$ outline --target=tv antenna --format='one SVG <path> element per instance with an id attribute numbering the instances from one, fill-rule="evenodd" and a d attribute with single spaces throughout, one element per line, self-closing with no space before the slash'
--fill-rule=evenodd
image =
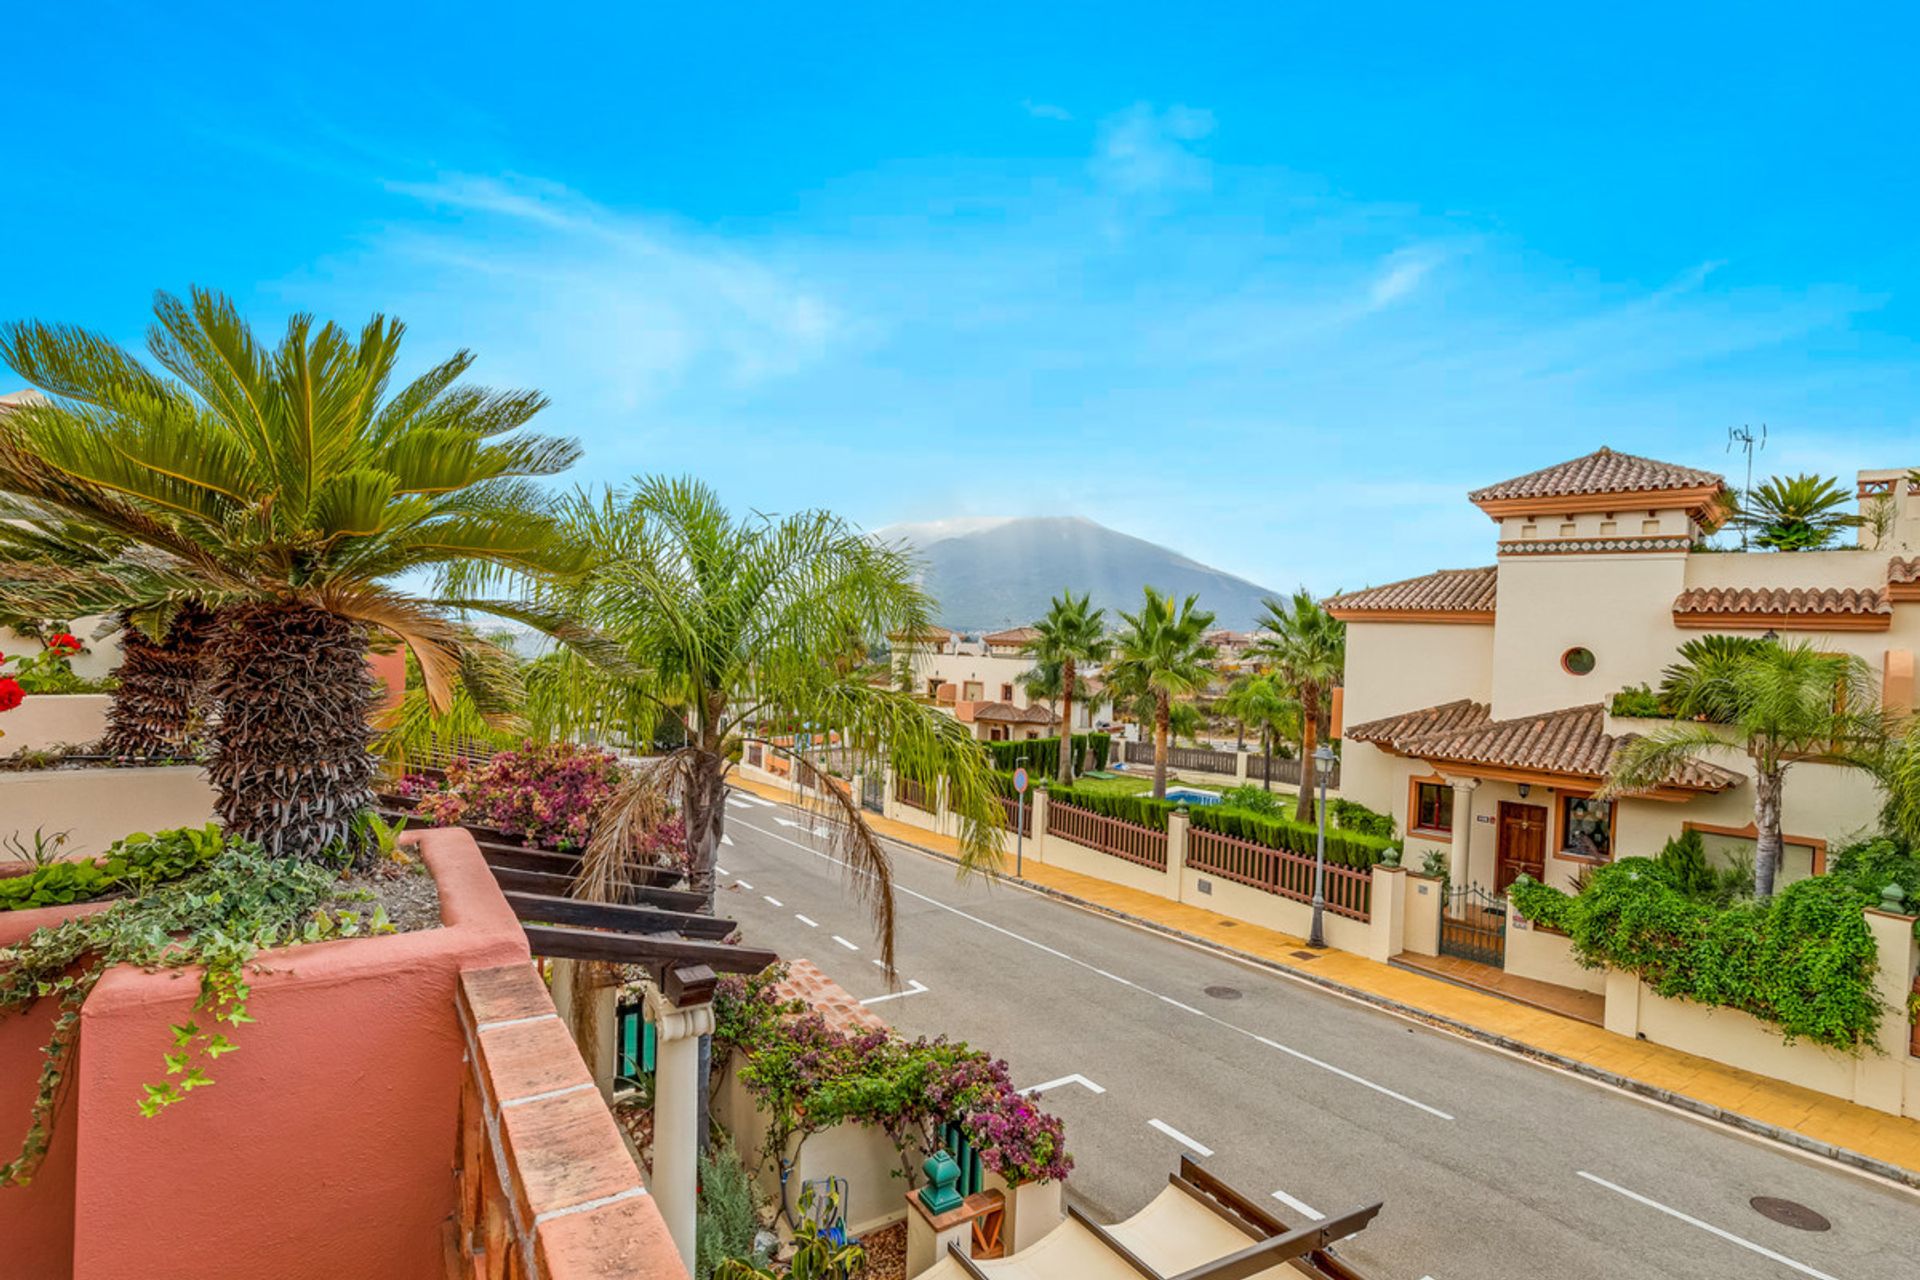
<path id="1" fill-rule="evenodd" d="M 1737 445 L 1743 450 L 1746 460 L 1746 478 L 1741 500 L 1744 505 L 1752 491 L 1754 454 L 1765 448 L 1767 437 L 1767 427 L 1764 422 L 1757 437 L 1747 424 L 1729 428 L 1727 450 L 1730 454 Z M 1749 531 L 1744 521 L 1741 528 L 1742 538 L 1742 551 L 1748 550 Z"/>

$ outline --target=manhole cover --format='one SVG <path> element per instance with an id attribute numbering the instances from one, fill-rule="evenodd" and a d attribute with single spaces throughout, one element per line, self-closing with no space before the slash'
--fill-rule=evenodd
<path id="1" fill-rule="evenodd" d="M 1220 927 L 1227 928 L 1236 927 L 1238 922 L 1229 920 L 1219 920 L 1216 924 Z"/>
<path id="2" fill-rule="evenodd" d="M 1760 1214 L 1777 1223 L 1805 1231 L 1824 1232 L 1831 1228 L 1830 1221 L 1814 1210 L 1800 1203 L 1776 1197 L 1757 1196 L 1750 1199 L 1750 1206 Z"/>
<path id="3" fill-rule="evenodd" d="M 1319 953 L 1313 951 L 1301 950 L 1297 950 L 1289 954 L 1295 958 L 1304 961 L 1309 961 L 1319 959 Z"/>
<path id="4" fill-rule="evenodd" d="M 1236 1000 L 1242 998 L 1242 992 L 1238 989 L 1223 985 L 1211 985 L 1204 988 L 1204 993 L 1210 997 L 1223 1000 Z"/>

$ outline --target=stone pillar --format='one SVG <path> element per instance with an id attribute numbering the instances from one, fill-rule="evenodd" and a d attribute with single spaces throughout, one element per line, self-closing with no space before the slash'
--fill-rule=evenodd
<path id="1" fill-rule="evenodd" d="M 1405 899 L 1403 950 L 1408 953 L 1426 956 L 1437 956 L 1443 906 L 1440 882 L 1437 878 L 1407 871 L 1403 882 L 1409 887 Z"/>
<path id="2" fill-rule="evenodd" d="M 1884 1009 L 1875 1052 L 1863 1053 L 1857 1060 L 1853 1102 L 1898 1116 L 1920 1100 L 1906 1098 L 1912 1024 L 1902 1015 L 1913 992 L 1916 957 L 1913 916 L 1898 913 L 1912 908 L 1900 902 L 1887 909 L 1870 908 L 1865 911 L 1866 922 L 1875 940 L 1877 955 L 1875 994 Z"/>
<path id="3" fill-rule="evenodd" d="M 701 1087 L 698 1071 L 698 1039 L 715 1031 L 715 1019 L 711 1004 L 676 1009 L 650 984 L 645 991 L 649 1016 L 655 1027 L 656 1058 L 652 1176 L 649 1189 L 689 1273 L 693 1270 L 697 1206 L 698 1113 Z"/>
<path id="4" fill-rule="evenodd" d="M 1448 861 L 1450 879 L 1453 888 L 1457 889 L 1471 884 L 1471 837 L 1474 820 L 1473 807 L 1473 794 L 1480 784 L 1480 779 L 1459 778 L 1450 780 L 1454 792 L 1453 823 Z"/>
<path id="5" fill-rule="evenodd" d="M 609 984 L 582 991 L 580 980 L 586 967 L 582 962 L 555 959 L 552 963 L 551 996 L 569 1034 L 574 1040 L 602 1097 L 611 1103 L 615 1076 L 617 987 Z M 591 1007 L 584 1027 L 578 1005 L 583 1000 Z"/>
<path id="6" fill-rule="evenodd" d="M 895 794 L 896 782 L 896 774 L 890 765 L 884 769 L 882 816 L 889 819 L 897 818 L 897 802 Z"/>
<path id="7" fill-rule="evenodd" d="M 1246 785 L 1249 781 L 1249 764 L 1252 753 L 1242 748 L 1235 751 L 1235 779 L 1236 785 Z"/>
<path id="8" fill-rule="evenodd" d="M 1405 944 L 1408 878 L 1404 867 L 1375 864 L 1371 870 L 1372 883 L 1369 927 L 1370 931 L 1366 954 L 1369 959 L 1384 962 L 1407 949 Z"/>
<path id="9" fill-rule="evenodd" d="M 1166 895 L 1177 901 L 1183 901 L 1185 871 L 1191 823 L 1190 814 L 1183 806 L 1168 815 L 1167 836 L 1167 870 Z"/>
<path id="10" fill-rule="evenodd" d="M 1046 835 L 1049 799 L 1048 790 L 1044 787 L 1035 787 L 1028 792 L 1028 800 L 1031 810 L 1031 835 L 1024 843 L 1024 857 L 1035 859 L 1044 863 L 1046 859 Z"/>
<path id="11" fill-rule="evenodd" d="M 1645 989 L 1637 974 L 1629 971 L 1608 968 L 1605 977 L 1603 1024 L 1605 1030 L 1631 1039 L 1638 1037 L 1640 1030 L 1640 1002 Z"/>

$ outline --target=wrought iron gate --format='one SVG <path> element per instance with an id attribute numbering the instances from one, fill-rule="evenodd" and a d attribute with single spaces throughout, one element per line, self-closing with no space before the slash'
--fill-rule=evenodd
<path id="1" fill-rule="evenodd" d="M 1439 953 L 1503 968 L 1507 925 L 1507 904 L 1504 896 L 1489 892 L 1477 885 L 1466 885 L 1450 891 L 1442 914 L 1439 944 Z"/>
<path id="2" fill-rule="evenodd" d="M 884 813 L 885 787 L 885 774 L 882 768 L 869 768 L 862 776 L 860 803 L 863 809 L 876 813 Z"/>

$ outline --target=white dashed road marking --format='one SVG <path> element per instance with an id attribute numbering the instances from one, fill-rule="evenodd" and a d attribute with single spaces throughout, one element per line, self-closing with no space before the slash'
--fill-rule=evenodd
<path id="1" fill-rule="evenodd" d="M 1733 1244 L 1818 1280 L 1836 1280 L 1833 1276 L 1796 1261 L 1770 1249 L 1640 1194 L 1584 1171 L 1576 1171 L 1579 1177 L 1711 1234 Z"/>
<path id="2" fill-rule="evenodd" d="M 851 951 L 857 951 L 860 949 L 857 944 L 853 943 L 839 935 L 831 935 L 834 942 Z"/>
<path id="3" fill-rule="evenodd" d="M 1324 1219 L 1325 1215 L 1304 1202 L 1288 1194 L 1282 1190 L 1275 1190 L 1271 1194 L 1274 1199 L 1315 1220 Z"/>
<path id="4" fill-rule="evenodd" d="M 1454 1121 L 1453 1115 L 1388 1087 L 1198 1009 L 1191 1011 L 1213 1024 L 1246 1037 L 1304 1063 L 1316 1067 L 1442 1120 Z M 1057 949 L 981 918 L 938 899 L 897 884 L 894 892 L 910 897 L 1051 956 L 1160 998 L 1159 993 L 1088 963 Z M 769 829 L 747 826 L 752 830 L 843 867 L 845 863 L 828 852 L 812 848 Z"/>
<path id="5" fill-rule="evenodd" d="M 803 914 L 795 913 L 795 918 L 810 928 L 818 926 L 817 922 Z"/>
<path id="6" fill-rule="evenodd" d="M 1148 1121 L 1150 1126 L 1193 1150 L 1203 1157 L 1210 1157 L 1214 1155 L 1214 1151 L 1157 1118 L 1153 1118 Z"/>
<path id="7" fill-rule="evenodd" d="M 910 980 L 908 989 L 862 1000 L 857 1003 L 863 1005 L 870 1005 L 924 993 L 930 989 L 917 980 Z"/>
<path id="8" fill-rule="evenodd" d="M 735 883 L 739 888 L 750 891 L 755 887 L 752 884 L 743 880 L 736 879 Z"/>
<path id="9" fill-rule="evenodd" d="M 775 907 L 783 907 L 784 903 L 770 895 L 763 894 L 763 898 L 771 905 Z"/>

